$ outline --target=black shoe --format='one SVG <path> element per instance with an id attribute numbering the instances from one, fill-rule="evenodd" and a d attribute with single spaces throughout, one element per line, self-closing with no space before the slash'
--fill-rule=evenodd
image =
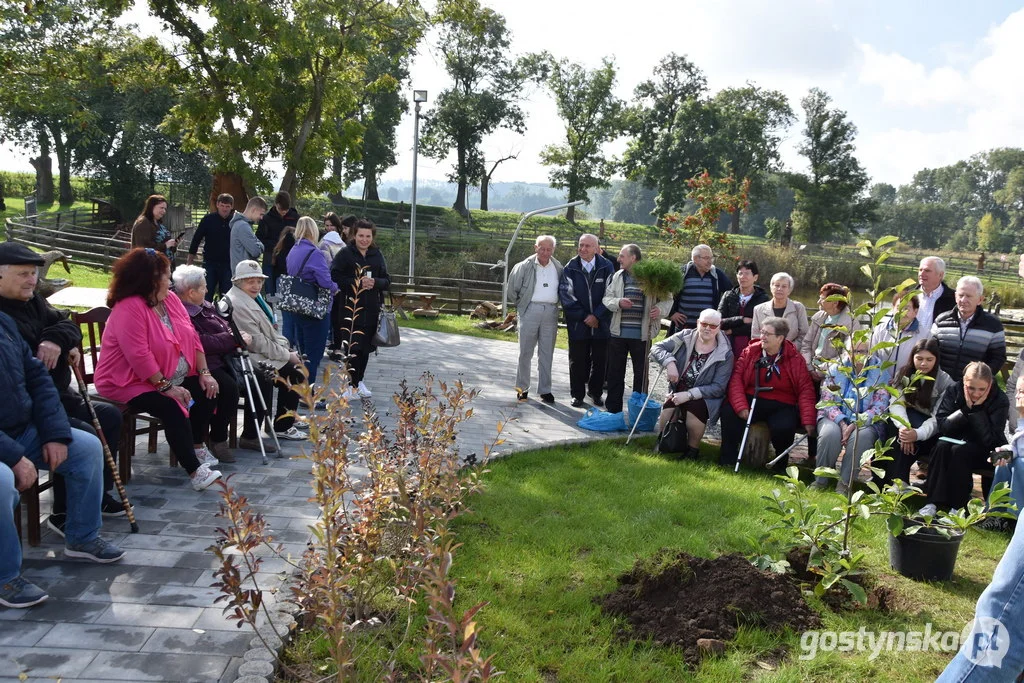
<path id="1" fill-rule="evenodd" d="M 576 408 L 583 407 L 584 403 L 583 399 L 574 397 L 571 401 L 571 406 Z"/>
<path id="2" fill-rule="evenodd" d="M 51 514 L 47 517 L 46 524 L 47 527 L 62 538 L 66 537 L 64 531 L 66 520 L 66 513 L 60 513 L 58 514 Z"/>
<path id="3" fill-rule="evenodd" d="M 541 400 L 546 403 L 551 404 L 555 404 L 555 398 L 553 394 L 549 393 L 545 393 L 540 396 Z"/>
<path id="4" fill-rule="evenodd" d="M 517 394 L 517 402 L 524 402 L 528 400 L 528 391 L 517 388 L 516 390 Z"/>
<path id="5" fill-rule="evenodd" d="M 105 493 L 101 503 L 101 510 L 102 516 L 109 517 L 122 517 L 127 515 L 126 511 L 122 503 L 116 500 L 110 495 Z"/>
<path id="6" fill-rule="evenodd" d="M 594 405 L 598 407 L 604 407 L 604 401 L 600 395 L 589 394 L 590 398 L 591 398 Z"/>

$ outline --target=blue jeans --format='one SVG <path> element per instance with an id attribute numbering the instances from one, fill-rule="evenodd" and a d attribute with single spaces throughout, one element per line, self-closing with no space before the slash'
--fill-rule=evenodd
<path id="1" fill-rule="evenodd" d="M 300 348 L 298 344 L 297 325 L 297 320 L 301 315 L 288 311 L 281 311 L 282 317 L 282 334 L 293 348 Z"/>
<path id="2" fill-rule="evenodd" d="M 204 262 L 204 266 L 206 273 L 207 292 L 205 296 L 206 300 L 212 302 L 215 294 L 215 289 L 220 291 L 219 292 L 223 297 L 232 286 L 231 280 L 232 274 L 229 262 Z"/>
<path id="3" fill-rule="evenodd" d="M 1017 505 L 1018 510 L 1002 510 L 1017 517 L 1024 508 L 1024 458 L 1018 456 L 1012 459 L 1009 464 L 996 467 L 994 473 L 992 485 L 993 489 L 998 483 L 1009 483 L 1012 502 Z"/>
<path id="4" fill-rule="evenodd" d="M 315 383 L 317 379 L 318 367 L 326 347 L 327 338 L 330 330 L 330 319 L 329 315 L 322 320 L 299 314 L 292 314 L 294 321 L 294 328 L 296 336 L 296 344 L 299 351 L 307 356 L 305 364 L 308 371 L 310 384 Z"/>
<path id="5" fill-rule="evenodd" d="M 1014 681 L 1024 668 L 1024 532 L 1019 525 L 1002 558 L 996 567 L 993 578 L 978 600 L 975 617 L 998 619 L 1004 628 L 992 639 L 986 634 L 971 634 L 963 646 L 938 679 L 937 683 L 993 683 L 1005 681 Z M 971 661 L 968 655 L 978 659 L 986 650 L 1003 655 L 999 666 L 985 666 Z"/>
<path id="6" fill-rule="evenodd" d="M 72 441 L 68 446 L 68 457 L 56 471 L 64 476 L 67 489 L 67 517 L 65 530 L 67 546 L 88 543 L 96 538 L 101 524 L 100 506 L 102 491 L 103 456 L 100 441 L 90 433 L 72 428 Z M 21 498 L 14 486 L 13 471 L 5 465 L 0 465 L 0 584 L 8 582 L 21 574 L 21 547 L 13 521 L 13 509 Z M 38 469 L 49 469 L 42 457 L 42 446 L 35 426 L 30 424 L 16 440 L 25 450 L 26 456 Z"/>

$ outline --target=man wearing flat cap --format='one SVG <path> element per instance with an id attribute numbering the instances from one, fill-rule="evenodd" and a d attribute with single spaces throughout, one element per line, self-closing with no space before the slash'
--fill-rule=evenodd
<path id="1" fill-rule="evenodd" d="M 79 327 L 70 320 L 68 314 L 57 310 L 35 291 L 39 268 L 44 262 L 40 254 L 19 243 L 0 243 L 0 311 L 10 316 L 17 326 L 19 333 L 35 356 L 48 370 L 59 395 L 63 406 L 74 427 L 89 432 L 94 432 L 88 407 L 78 393 L 71 388 L 71 372 L 69 361 L 77 363 L 80 357 L 78 347 L 82 339 Z M 122 421 L 120 410 L 111 405 L 97 402 L 93 405 L 112 454 L 116 459 Z M 46 526 L 62 536 L 66 519 L 66 492 L 63 477 L 57 475 L 54 479 L 53 509 Z M 113 487 L 113 476 L 109 467 L 104 466 L 101 510 L 105 516 L 122 516 L 126 514 L 122 504 L 108 493 Z"/>

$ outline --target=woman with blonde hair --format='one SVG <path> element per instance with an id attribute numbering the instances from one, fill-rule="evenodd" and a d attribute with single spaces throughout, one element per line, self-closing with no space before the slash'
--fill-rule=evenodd
<path id="1" fill-rule="evenodd" d="M 339 287 L 331 278 L 330 267 L 327 259 L 317 245 L 319 230 L 315 220 L 309 217 L 300 217 L 294 230 L 295 244 L 288 253 L 286 264 L 287 274 L 331 291 L 332 295 L 337 294 Z M 310 384 L 316 381 L 320 360 L 325 350 L 331 322 L 330 315 L 326 314 L 321 318 L 285 311 L 285 319 L 291 318 L 291 325 L 295 332 L 295 342 L 300 352 L 306 355 L 305 364 L 309 373 Z"/>

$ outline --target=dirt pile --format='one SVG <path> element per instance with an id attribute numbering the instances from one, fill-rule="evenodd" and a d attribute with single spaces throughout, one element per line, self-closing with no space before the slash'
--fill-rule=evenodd
<path id="1" fill-rule="evenodd" d="M 805 602 L 800 591 L 788 577 L 757 569 L 741 555 L 733 554 L 711 559 L 695 557 L 686 553 L 663 550 L 653 558 L 639 561 L 629 572 L 619 577 L 617 589 L 599 600 L 606 613 L 624 618 L 628 624 L 618 635 L 624 639 L 653 640 L 656 644 L 675 646 L 684 650 L 687 663 L 694 667 L 700 660 L 703 652 L 713 652 L 720 648 L 708 641 L 732 641 L 740 624 L 778 631 L 788 626 L 798 632 L 820 627 L 820 619 Z"/>

